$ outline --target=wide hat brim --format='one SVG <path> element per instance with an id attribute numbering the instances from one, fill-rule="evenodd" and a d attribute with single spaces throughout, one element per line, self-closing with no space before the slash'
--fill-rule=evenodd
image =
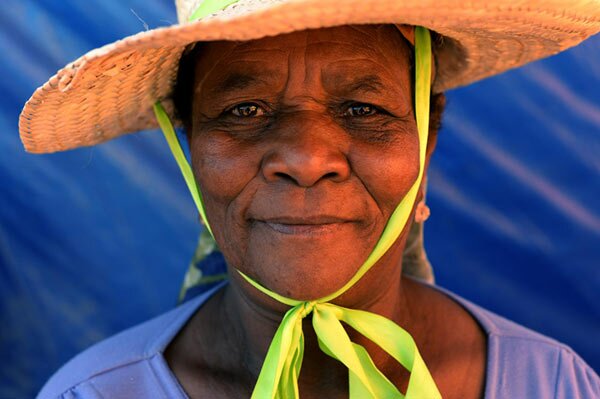
<path id="1" fill-rule="evenodd" d="M 47 153 L 94 145 L 131 132 L 157 127 L 152 108 L 153 104 L 160 100 L 172 114 L 171 94 L 177 74 L 179 59 L 186 46 L 196 41 L 237 40 L 244 41 L 302 30 L 351 24 L 401 24 L 423 26 L 445 37 L 436 47 L 437 74 L 433 90 L 439 92 L 465 85 L 559 52 L 577 44 L 600 30 L 600 0 L 513 1 L 499 0 L 469 2 L 450 0 L 278 0 L 241 0 L 221 11 L 199 21 L 146 31 L 91 51 L 61 70 L 34 93 L 24 107 L 19 120 L 20 136 L 27 152 Z"/>

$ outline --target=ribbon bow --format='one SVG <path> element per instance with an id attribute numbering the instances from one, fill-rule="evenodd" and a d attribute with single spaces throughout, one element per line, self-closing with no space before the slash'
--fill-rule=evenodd
<path id="1" fill-rule="evenodd" d="M 274 336 L 252 395 L 252 399 L 275 398 L 281 399 L 299 398 L 298 382 L 304 351 L 304 339 L 301 320 L 312 312 L 312 324 L 317 336 L 320 349 L 328 355 L 343 363 L 349 369 L 349 385 L 350 399 L 413 398 L 437 399 L 441 397 L 429 372 L 410 334 L 390 320 L 379 315 L 365 311 L 349 309 L 329 303 L 316 301 L 297 302 L 285 315 Z M 376 343 L 411 373 L 406 395 L 402 394 L 388 378 L 378 370 L 364 347 L 351 341 L 340 321 L 343 321 L 367 338 Z M 265 288 L 259 285 L 247 276 L 240 272 L 247 281 L 258 289 L 268 294 Z"/>
<path id="2" fill-rule="evenodd" d="M 374 313 L 346 308 L 329 303 L 354 285 L 381 257 L 398 238 L 409 218 L 423 175 L 429 125 L 431 60 L 431 40 L 427 28 L 415 27 L 415 110 L 420 146 L 420 169 L 418 177 L 409 191 L 394 211 L 373 251 L 351 280 L 336 292 L 315 301 L 300 301 L 284 297 L 262 286 L 243 273 L 238 272 L 255 288 L 284 304 L 290 305 L 291 309 L 286 313 L 273 338 L 252 395 L 253 399 L 275 398 L 280 399 L 299 398 L 298 380 L 304 353 L 304 338 L 301 320 L 312 313 L 312 324 L 317 336 L 320 349 L 325 353 L 343 363 L 349 369 L 349 390 L 351 399 L 383 398 L 436 399 L 441 396 L 410 334 L 390 320 Z M 404 396 L 375 365 L 364 347 L 351 341 L 340 321 L 347 324 L 379 346 L 411 373 L 406 393 Z M 168 116 L 161 104 L 157 102 L 154 106 L 155 115 L 181 171 L 207 229 L 212 233 L 207 219 L 201 194 Z M 190 18 L 191 22 L 217 11 L 238 0 L 205 0 Z"/>

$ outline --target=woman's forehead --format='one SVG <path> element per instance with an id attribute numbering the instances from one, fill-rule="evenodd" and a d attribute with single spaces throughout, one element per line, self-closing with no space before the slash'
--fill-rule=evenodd
<path id="1" fill-rule="evenodd" d="M 398 42 L 406 43 L 399 29 L 393 25 L 348 25 L 325 28 L 305 30 L 247 41 L 221 41 L 204 43 L 209 48 L 213 45 L 226 46 L 231 49 L 235 48 L 237 53 L 241 54 L 245 51 L 252 51 L 279 50 L 283 48 L 307 45 L 317 46 L 321 44 L 329 45 L 330 44 L 347 45 L 361 49 L 362 51 L 375 50 L 393 49 L 398 46 Z"/>
<path id="2" fill-rule="evenodd" d="M 280 85 L 297 75 L 307 82 L 320 79 L 325 86 L 330 85 L 330 89 L 349 86 L 355 89 L 376 90 L 392 81 L 401 82 L 406 80 L 410 66 L 410 51 L 402 35 L 394 26 L 372 25 L 347 26 L 298 32 L 246 42 L 216 42 L 203 44 L 196 66 L 196 89 L 216 93 L 228 90 L 242 90 L 251 85 L 263 85 L 267 86 Z"/>

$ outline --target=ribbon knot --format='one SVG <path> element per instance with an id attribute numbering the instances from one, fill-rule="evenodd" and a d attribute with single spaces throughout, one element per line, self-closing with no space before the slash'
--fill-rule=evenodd
<path id="1" fill-rule="evenodd" d="M 282 399 L 299 398 L 298 379 L 304 352 L 304 337 L 302 329 L 302 319 L 313 312 L 312 324 L 318 339 L 320 349 L 329 356 L 343 363 L 349 370 L 349 390 L 351 399 L 410 398 L 420 398 L 435 399 L 441 397 L 410 334 L 390 320 L 373 313 L 345 308 L 329 303 L 301 302 L 287 312 L 273 338 L 252 396 L 253 399 L 274 398 Z M 387 352 L 411 373 L 406 396 L 378 369 L 364 347 L 351 341 L 341 322 L 341 320 Z"/>
<path id="2" fill-rule="evenodd" d="M 312 313 L 316 306 L 317 306 L 317 302 L 315 301 L 309 301 L 307 302 L 303 302 L 296 306 L 300 306 L 301 308 L 299 315 L 300 318 L 303 319 L 311 313 Z"/>

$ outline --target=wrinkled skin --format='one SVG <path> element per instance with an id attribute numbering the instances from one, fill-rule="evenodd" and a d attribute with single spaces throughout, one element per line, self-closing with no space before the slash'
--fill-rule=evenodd
<path id="1" fill-rule="evenodd" d="M 236 268 L 275 292 L 298 299 L 316 299 L 335 291 L 353 276 L 374 247 L 390 215 L 414 183 L 419 171 L 419 144 L 412 103 L 409 48 L 402 36 L 392 26 L 359 26 L 306 31 L 248 42 L 218 42 L 205 45 L 196 64 L 190 138 L 193 169 L 205 200 L 209 222 L 230 268 L 231 284 L 203 307 L 166 353 L 171 366 L 190 396 L 249 397 L 271 339 L 286 307 L 261 294 L 240 278 Z M 467 313 L 445 296 L 410 280 L 402 279 L 400 266 L 408 225 L 399 239 L 364 278 L 334 303 L 385 315 L 411 332 L 445 397 L 478 397 L 483 385 L 484 336 Z M 301 397 L 347 397 L 347 369 L 320 352 L 310 327 L 306 327 L 306 352 L 300 380 Z M 406 386 L 407 374 L 385 354 L 361 337 L 351 333 L 353 340 L 366 346 L 380 369 L 401 388 Z M 466 349 L 459 357 L 452 358 L 447 353 L 452 342 Z M 455 326 L 464 325 L 460 335 L 448 327 L 448 317 Z M 436 140 L 431 136 L 427 152 L 429 160 Z"/>
<path id="2" fill-rule="evenodd" d="M 196 68 L 206 72 L 197 83 L 191 139 L 194 169 L 204 196 L 211 225 L 221 248 L 229 263 L 278 293 L 300 299 L 314 299 L 330 293 L 351 278 L 373 248 L 391 214 L 417 178 L 419 144 L 412 106 L 407 46 L 400 35 L 390 36 L 381 31 L 374 37 L 365 35 L 358 29 L 346 28 L 353 39 L 343 44 L 336 41 L 335 32 L 317 37 L 311 32 L 241 44 L 227 43 L 209 47 Z M 390 258 L 388 264 L 395 269 L 400 260 Z M 252 116 L 237 116 L 246 111 Z"/>

